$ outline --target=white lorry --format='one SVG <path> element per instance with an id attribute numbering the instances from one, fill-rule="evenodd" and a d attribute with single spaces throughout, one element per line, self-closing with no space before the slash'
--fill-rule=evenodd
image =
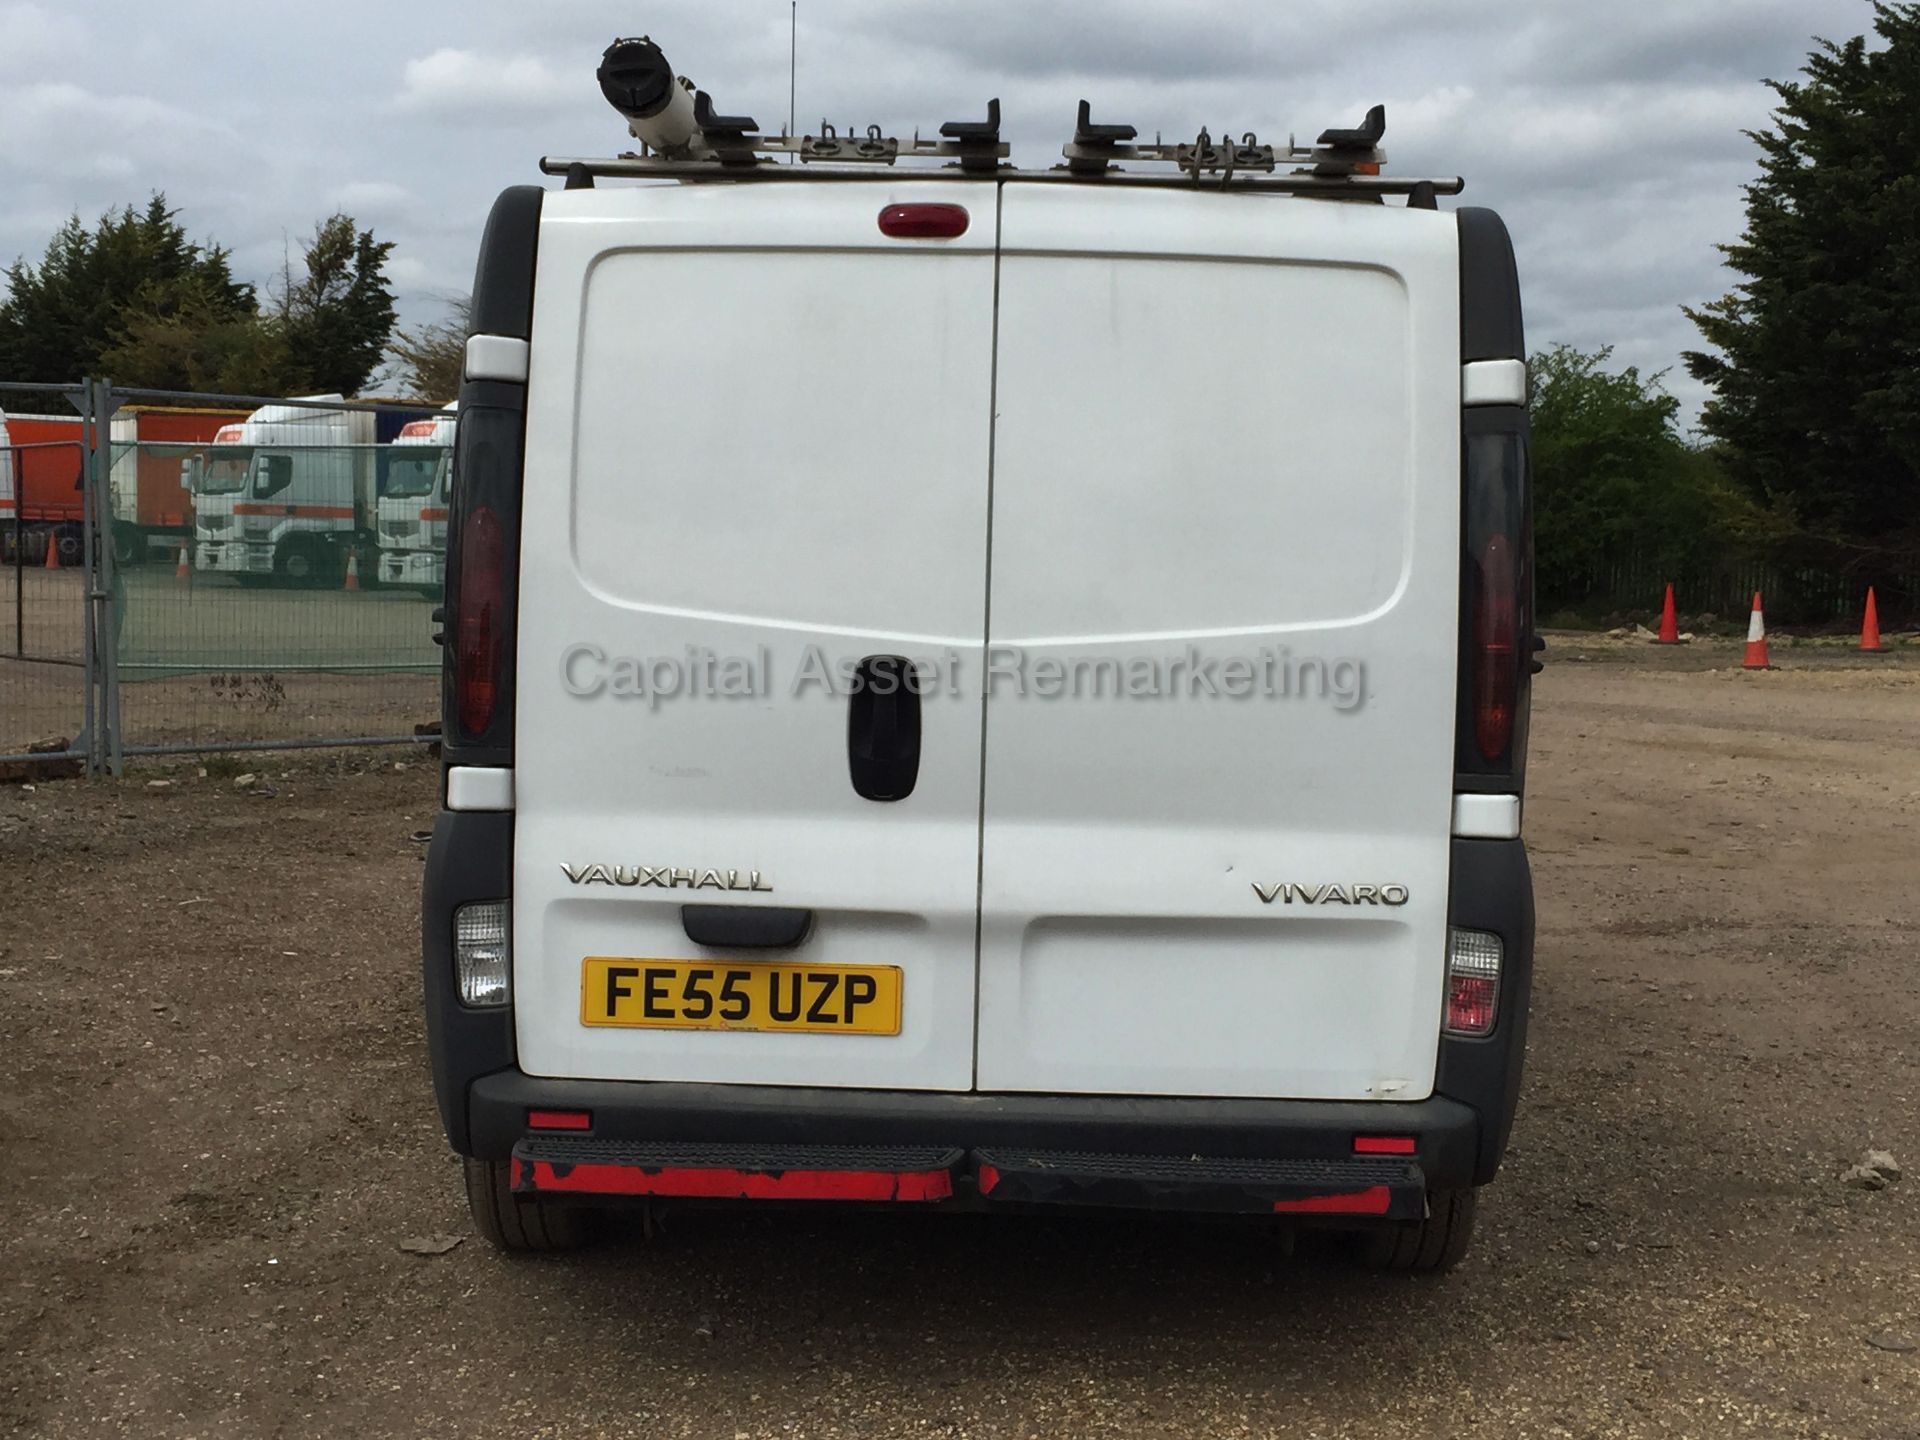
<path id="1" fill-rule="evenodd" d="M 378 575 L 382 584 L 417 588 L 429 594 L 440 594 L 444 584 L 448 497 L 457 408 L 457 400 L 431 419 L 410 421 L 401 428 L 389 456 L 377 515 Z"/>
<path id="2" fill-rule="evenodd" d="M 194 483 L 195 571 L 232 575 L 243 584 L 281 583 L 302 586 L 340 582 L 351 555 L 364 546 L 373 531 L 378 466 L 373 412 L 361 410 L 329 410 L 277 404 L 257 408 L 241 426 L 222 429 Z M 316 401 L 344 401 L 335 394 L 299 398 Z"/>
<path id="3" fill-rule="evenodd" d="M 1381 176 L 1383 113 L 1308 146 L 1134 143 L 1133 129 L 1080 120 L 1056 170 L 1005 167 L 996 110 L 925 139 L 762 136 L 672 75 L 649 42 L 621 42 L 600 73 L 648 154 L 543 163 L 567 188 L 506 190 L 482 239 L 461 403 L 448 562 L 443 799 L 423 894 L 424 985 L 436 1094 L 479 1231 L 510 1250 L 576 1244 L 593 1206 L 835 1199 L 980 1208 L 1105 1205 L 1225 1211 L 1363 1230 L 1362 1255 L 1389 1269 L 1443 1269 L 1466 1250 L 1477 1190 L 1500 1164 L 1520 1082 L 1533 948 L 1532 889 L 1520 829 L 1533 646 L 1523 333 L 1511 243 L 1493 211 L 1438 207 L 1461 183 Z"/>

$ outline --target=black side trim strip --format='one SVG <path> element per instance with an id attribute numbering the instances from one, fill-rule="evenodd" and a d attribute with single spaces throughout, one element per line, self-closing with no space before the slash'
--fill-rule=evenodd
<path id="1" fill-rule="evenodd" d="M 1451 844 L 1449 925 L 1499 934 L 1503 943 L 1502 978 L 1494 1033 L 1486 1038 L 1441 1037 L 1434 1092 L 1473 1108 L 1479 1119 L 1473 1183 L 1491 1181 L 1504 1153 L 1516 1108 L 1525 1056 L 1533 964 L 1535 922 L 1532 881 L 1523 842 L 1456 839 Z"/>
<path id="2" fill-rule="evenodd" d="M 1519 284 L 1511 239 L 1502 218 L 1489 208 L 1464 207 L 1456 211 L 1459 235 L 1461 327 L 1461 356 L 1463 362 L 1492 359 L 1524 359 L 1526 355 Z"/>
<path id="3" fill-rule="evenodd" d="M 512 1007 L 482 1010 L 466 1007 L 459 1001 L 454 966 L 453 913 L 462 903 L 506 899 L 511 891 L 513 816 L 505 812 L 441 812 L 428 855 L 422 902 L 423 985 L 430 1062 L 437 1103 L 448 1139 L 456 1150 L 469 1154 L 469 1089 L 476 1078 L 513 1067 L 517 1062 Z"/>
<path id="4" fill-rule="evenodd" d="M 530 339 L 538 226 L 545 191 L 539 186 L 515 186 L 502 192 L 491 210 L 481 241 L 472 296 L 471 333 Z"/>

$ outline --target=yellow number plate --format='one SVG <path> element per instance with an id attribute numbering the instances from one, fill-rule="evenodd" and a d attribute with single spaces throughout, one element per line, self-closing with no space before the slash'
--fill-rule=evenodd
<path id="1" fill-rule="evenodd" d="M 901 1029 L 902 971 L 896 966 L 858 967 L 780 963 L 586 957 L 582 970 L 581 1022 L 588 1026 L 894 1035 Z"/>

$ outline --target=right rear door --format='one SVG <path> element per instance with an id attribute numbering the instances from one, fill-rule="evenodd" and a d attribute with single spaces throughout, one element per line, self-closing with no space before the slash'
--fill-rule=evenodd
<path id="1" fill-rule="evenodd" d="M 1002 207 L 988 645 L 995 676 L 986 711 L 976 1085 L 983 1090 L 1410 1100 L 1431 1092 L 1442 1007 L 1449 849 L 1460 521 L 1457 238 L 1451 215 L 1296 199 L 1007 184 Z"/>

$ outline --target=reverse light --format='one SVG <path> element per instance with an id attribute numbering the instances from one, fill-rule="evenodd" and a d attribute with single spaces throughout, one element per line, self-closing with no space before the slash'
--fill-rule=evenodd
<path id="1" fill-rule="evenodd" d="M 1497 1016 L 1497 999 L 1503 952 L 1502 942 L 1498 934 L 1451 927 L 1449 934 L 1445 1027 L 1446 1033 L 1464 1036 L 1484 1036 L 1492 1032 Z"/>
<path id="2" fill-rule="evenodd" d="M 456 908 L 454 919 L 455 965 L 460 1001 L 467 1006 L 492 1008 L 506 1005 L 511 999 L 509 925 L 510 907 L 506 901 L 470 903 Z"/>

